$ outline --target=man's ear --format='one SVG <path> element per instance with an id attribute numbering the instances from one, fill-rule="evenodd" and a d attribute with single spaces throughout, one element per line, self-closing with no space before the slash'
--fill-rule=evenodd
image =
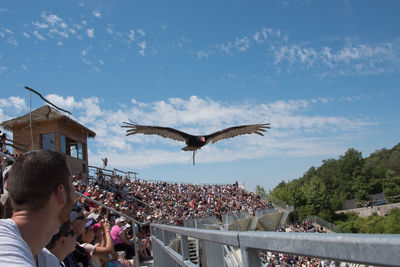
<path id="1" fill-rule="evenodd" d="M 56 189 L 55 195 L 56 199 L 60 204 L 64 205 L 67 201 L 67 197 L 65 187 L 63 184 L 59 184 Z"/>

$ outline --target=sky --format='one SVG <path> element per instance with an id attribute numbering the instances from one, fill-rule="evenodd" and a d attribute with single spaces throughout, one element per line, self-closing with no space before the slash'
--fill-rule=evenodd
<path id="1" fill-rule="evenodd" d="M 340 0 L 336 1 L 296 0 L 233 0 L 207 1 L 179 0 L 173 1 L 95 0 L 64 0 L 32 1 L 0 1 L 0 122 L 25 114 L 45 103 L 38 97 L 23 88 L 28 86 L 38 91 L 56 105 L 71 112 L 71 117 L 96 132 L 97 136 L 88 141 L 89 165 L 102 166 L 102 158 L 107 157 L 108 167 L 138 172 L 138 178 L 191 183 L 225 183 L 242 182 L 251 191 L 258 184 L 271 191 L 280 182 L 299 178 L 312 166 L 320 166 L 325 159 L 338 158 L 350 148 L 356 148 L 364 157 L 381 148 L 390 148 L 400 142 L 399 102 L 400 98 L 400 1 Z M 264 136 L 245 135 L 207 145 L 197 152 L 195 167 L 191 162 L 192 153 L 181 150 L 185 143 L 156 136 L 142 135 L 126 136 L 121 123 L 129 119 L 139 124 L 172 127 L 191 134 L 208 134 L 231 126 L 264 122 L 271 123 L 271 128 Z"/>

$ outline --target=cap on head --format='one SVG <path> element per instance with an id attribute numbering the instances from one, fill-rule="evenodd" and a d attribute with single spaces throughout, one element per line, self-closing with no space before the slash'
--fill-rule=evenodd
<path id="1" fill-rule="evenodd" d="M 122 217 L 118 218 L 114 221 L 117 223 L 121 222 L 125 222 L 125 219 Z"/>
<path id="2" fill-rule="evenodd" d="M 79 205 L 75 204 L 70 214 L 70 221 L 74 221 L 77 217 L 78 219 L 78 216 L 82 210 L 82 207 Z"/>

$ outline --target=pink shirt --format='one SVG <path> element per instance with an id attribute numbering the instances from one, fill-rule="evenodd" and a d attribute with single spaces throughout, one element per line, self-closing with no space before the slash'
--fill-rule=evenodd
<path id="1" fill-rule="evenodd" d="M 114 225 L 111 230 L 110 233 L 112 239 L 114 244 L 115 245 L 119 244 L 124 243 L 122 239 L 121 240 L 120 235 L 123 231 L 122 228 L 117 225 Z"/>

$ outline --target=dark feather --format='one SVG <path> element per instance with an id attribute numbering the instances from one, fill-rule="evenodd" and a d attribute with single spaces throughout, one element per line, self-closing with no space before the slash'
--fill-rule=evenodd
<path id="1" fill-rule="evenodd" d="M 194 138 L 194 136 L 188 134 L 169 127 L 149 126 L 142 125 L 135 123 L 131 121 L 130 123 L 126 122 L 122 122 L 126 124 L 121 127 L 126 128 L 128 128 L 126 135 L 126 136 L 141 133 L 141 134 L 154 135 L 159 135 L 165 138 L 169 138 L 174 140 L 186 142 L 191 138 Z"/>
<path id="2" fill-rule="evenodd" d="M 257 134 L 263 136 L 263 132 L 267 132 L 265 130 L 270 128 L 270 123 L 263 123 L 261 124 L 247 125 L 230 127 L 216 132 L 206 136 L 205 135 L 206 143 L 212 142 L 210 143 L 214 143 L 221 140 L 229 138 L 232 138 L 239 135 L 250 134 Z"/>

